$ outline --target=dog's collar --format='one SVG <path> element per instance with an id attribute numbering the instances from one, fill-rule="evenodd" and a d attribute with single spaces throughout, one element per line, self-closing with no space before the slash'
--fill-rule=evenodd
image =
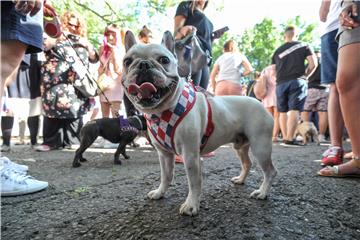
<path id="1" fill-rule="evenodd" d="M 174 135 L 176 128 L 181 121 L 193 107 L 196 101 L 196 94 L 193 86 L 186 82 L 176 105 L 172 108 L 165 111 L 158 115 L 156 114 L 150 114 L 152 115 L 145 114 L 146 121 L 150 132 L 160 145 L 164 147 L 168 151 L 176 153 L 176 150 L 174 144 Z"/>
<path id="2" fill-rule="evenodd" d="M 118 119 L 119 119 L 120 133 L 121 134 L 125 132 L 135 132 L 136 134 L 140 131 L 138 129 L 134 127 L 129 123 L 128 119 L 125 119 L 121 114 Z"/>

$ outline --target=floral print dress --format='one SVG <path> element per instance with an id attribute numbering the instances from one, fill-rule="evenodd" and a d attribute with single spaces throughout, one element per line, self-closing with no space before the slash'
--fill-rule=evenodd
<path id="1" fill-rule="evenodd" d="M 83 63 L 88 67 L 89 61 L 89 55 L 86 48 L 73 42 L 72 44 L 75 48 L 73 49 L 69 41 L 71 40 L 67 40 L 65 41 L 59 42 L 49 51 L 45 52 L 46 56 L 46 61 L 43 65 L 41 70 L 42 80 L 41 91 L 42 89 L 42 103 L 45 116 L 49 118 L 71 119 L 75 119 L 80 117 L 90 110 L 92 106 L 90 99 L 83 96 L 79 91 L 74 88 L 73 83 L 78 77 L 72 66 L 75 60 L 81 58 Z M 75 53 L 75 50 L 78 54 L 78 57 Z"/>

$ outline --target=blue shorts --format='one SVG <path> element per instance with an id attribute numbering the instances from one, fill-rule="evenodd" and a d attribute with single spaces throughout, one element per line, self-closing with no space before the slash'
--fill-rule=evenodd
<path id="1" fill-rule="evenodd" d="M 338 30 L 336 29 L 326 34 L 321 37 L 321 83 L 324 84 L 328 84 L 335 83 L 336 77 L 337 66 L 338 56 L 338 44 L 335 38 Z"/>
<path id="2" fill-rule="evenodd" d="M 41 10 L 34 16 L 30 18 L 29 14 L 25 15 L 20 13 L 15 10 L 14 4 L 10 1 L 1 1 L 1 23 L 7 23 L 1 25 L 1 41 L 16 40 L 28 45 L 27 53 L 34 53 L 41 52 L 43 47 L 43 11 Z"/>
<path id="3" fill-rule="evenodd" d="M 278 112 L 287 112 L 291 110 L 303 111 L 303 109 L 305 102 L 307 94 L 307 82 L 303 79 L 293 79 L 295 80 L 291 80 L 278 84 L 277 84 L 276 88 L 277 104 L 277 108 Z"/>

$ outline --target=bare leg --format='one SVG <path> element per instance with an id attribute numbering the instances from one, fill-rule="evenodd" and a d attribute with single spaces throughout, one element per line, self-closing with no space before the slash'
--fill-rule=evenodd
<path id="1" fill-rule="evenodd" d="M 301 119 L 304 121 L 310 121 L 310 112 L 304 111 L 305 112 L 301 112 Z"/>
<path id="2" fill-rule="evenodd" d="M 324 135 L 325 135 L 328 125 L 328 116 L 327 112 L 322 112 L 318 111 L 319 119 L 319 134 Z"/>
<path id="3" fill-rule="evenodd" d="M 111 102 L 112 106 L 111 104 L 111 110 L 112 118 L 117 118 L 119 116 L 119 112 L 121 104 L 121 101 L 114 101 L 116 102 Z"/>
<path id="4" fill-rule="evenodd" d="M 360 70 L 359 66 L 360 58 L 360 43 L 353 43 L 340 48 L 339 52 L 339 56 L 337 78 L 336 82 L 338 89 L 341 108 L 343 114 L 343 118 L 349 134 L 352 146 L 352 150 L 355 157 L 359 159 L 360 153 L 360 126 L 359 122 L 360 112 Z M 355 160 L 357 167 L 360 167 L 360 159 Z"/>
<path id="5" fill-rule="evenodd" d="M 287 136 L 287 113 L 285 112 L 280 112 L 279 115 L 279 119 L 280 127 L 283 138 L 283 140 L 285 140 Z"/>
<path id="6" fill-rule="evenodd" d="M 104 118 L 109 118 L 110 114 L 110 107 L 109 103 L 105 102 L 101 102 L 101 106 L 102 116 Z"/>
<path id="7" fill-rule="evenodd" d="M 287 131 L 286 140 L 292 141 L 294 136 L 295 131 L 297 126 L 298 120 L 299 111 L 294 110 L 290 110 L 289 113 L 289 115 L 287 121 Z"/>
<path id="8" fill-rule="evenodd" d="M 340 103 L 338 90 L 336 85 L 335 84 L 331 84 L 330 86 L 330 90 L 328 106 L 328 111 L 329 125 L 330 133 L 331 145 L 336 146 L 342 147 L 342 137 L 344 125 L 341 108 L 340 107 Z"/>
<path id="9" fill-rule="evenodd" d="M 273 139 L 275 138 L 277 139 L 280 129 L 279 118 L 279 112 L 278 112 L 276 107 L 273 107 L 273 109 L 274 115 L 273 113 L 274 118 L 274 122 L 273 135 L 272 133 Z"/>

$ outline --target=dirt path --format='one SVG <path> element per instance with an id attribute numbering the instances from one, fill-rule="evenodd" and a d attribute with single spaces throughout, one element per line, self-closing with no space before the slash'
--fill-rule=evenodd
<path id="1" fill-rule="evenodd" d="M 273 161 L 279 172 L 267 201 L 250 199 L 249 194 L 260 185 L 262 175 L 259 168 L 255 164 L 245 185 L 235 186 L 230 182 L 230 178 L 238 174 L 240 165 L 229 145 L 216 150 L 216 157 L 204 159 L 204 187 L 200 213 L 197 217 L 185 217 L 178 214 L 180 205 L 185 199 L 187 192 L 187 181 L 182 164 L 177 166 L 173 185 L 162 200 L 152 201 L 146 198 L 146 193 L 159 185 L 159 166 L 156 152 L 150 148 L 129 149 L 130 160 L 123 160 L 123 166 L 113 166 L 113 149 L 101 154 L 98 149 L 89 149 L 85 156 L 90 160 L 77 170 L 71 167 L 74 151 L 53 151 L 46 153 L 33 152 L 29 147 L 15 147 L 8 157 L 17 162 L 29 165 L 31 174 L 38 179 L 49 181 L 50 187 L 46 190 L 35 194 L 1 199 L 1 240 L 26 239 L 182 239 L 186 240 L 205 239 L 360 239 L 360 179 L 338 179 L 317 177 L 315 172 L 320 169 L 319 162 L 314 161 L 326 147 L 313 145 L 297 148 L 287 148 L 274 144 Z"/>

